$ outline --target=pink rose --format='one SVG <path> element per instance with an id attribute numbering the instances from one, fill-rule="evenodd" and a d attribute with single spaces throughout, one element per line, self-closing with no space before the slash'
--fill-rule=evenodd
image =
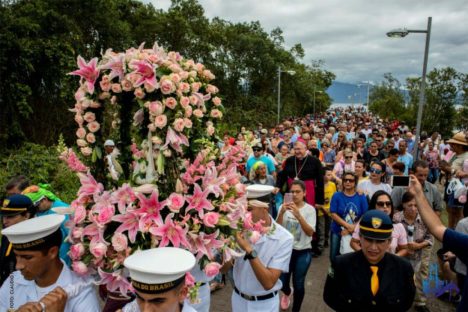
<path id="1" fill-rule="evenodd" d="M 184 128 L 185 124 L 184 119 L 180 118 L 176 118 L 173 124 L 174 129 L 179 132 L 182 132 Z"/>
<path id="2" fill-rule="evenodd" d="M 133 87 L 132 83 L 128 80 L 125 79 L 121 81 L 122 89 L 125 91 L 131 91 Z"/>
<path id="3" fill-rule="evenodd" d="M 171 211 L 176 213 L 179 212 L 180 208 L 182 208 L 185 203 L 185 199 L 184 196 L 176 193 L 173 193 L 169 196 L 168 201 L 168 207 Z"/>
<path id="4" fill-rule="evenodd" d="M 69 255 L 72 260 L 79 260 L 85 252 L 85 248 L 84 248 L 83 244 L 79 243 L 77 244 L 71 245 L 70 248 Z"/>
<path id="5" fill-rule="evenodd" d="M 115 233 L 111 239 L 112 245 L 115 251 L 120 252 L 126 250 L 128 246 L 128 241 L 126 235 L 125 235 L 121 233 Z"/>
<path id="6" fill-rule="evenodd" d="M 104 225 L 110 222 L 115 214 L 115 209 L 113 205 L 108 205 L 110 206 L 105 206 L 100 209 L 99 213 L 95 219 L 96 223 L 97 223 L 100 225 Z"/>
<path id="7" fill-rule="evenodd" d="M 181 70 L 180 66 L 177 64 L 171 64 L 169 67 L 170 70 L 174 73 L 179 73 Z"/>
<path id="8" fill-rule="evenodd" d="M 201 86 L 201 83 L 197 82 L 193 82 L 192 84 L 191 82 L 191 86 L 192 92 L 198 92 Z M 196 76 L 196 73 L 195 74 Z"/>
<path id="9" fill-rule="evenodd" d="M 81 149 L 80 147 L 80 151 L 85 157 L 86 155 L 86 157 L 91 155 L 92 153 L 92 149 L 89 147 L 82 147 Z"/>
<path id="10" fill-rule="evenodd" d="M 196 78 L 197 76 L 197 72 L 193 70 L 189 72 L 189 77 Z M 197 92 L 196 90 L 195 92 Z"/>
<path id="11" fill-rule="evenodd" d="M 86 136 L 86 141 L 91 144 L 95 143 L 95 135 L 92 133 L 88 133 Z"/>
<path id="12" fill-rule="evenodd" d="M 143 99 L 145 96 L 145 92 L 140 88 L 136 88 L 134 92 L 135 97 L 140 98 L 138 99 Z"/>
<path id="13" fill-rule="evenodd" d="M 88 273 L 88 269 L 85 263 L 84 263 L 80 261 L 74 261 L 71 266 L 73 271 L 79 275 L 84 275 Z"/>
<path id="14" fill-rule="evenodd" d="M 99 102 L 95 101 L 90 101 L 89 106 L 91 108 L 100 108 L 101 106 L 101 105 Z"/>
<path id="15" fill-rule="evenodd" d="M 86 147 L 88 145 L 86 141 L 83 139 L 77 139 L 76 142 L 79 147 Z"/>
<path id="16" fill-rule="evenodd" d="M 160 83 L 160 88 L 162 93 L 165 94 L 169 94 L 174 92 L 175 90 L 175 86 L 173 82 L 169 79 L 165 78 L 167 79 L 162 79 Z"/>
<path id="17" fill-rule="evenodd" d="M 191 127 L 192 129 L 193 124 L 191 120 L 187 118 L 184 118 L 184 125 L 185 127 L 190 129 Z"/>
<path id="18" fill-rule="evenodd" d="M 83 117 L 86 122 L 89 123 L 95 121 L 95 114 L 91 112 L 86 112 Z"/>
<path id="19" fill-rule="evenodd" d="M 179 74 L 182 80 L 186 80 L 188 78 L 189 74 L 187 71 L 183 71 L 179 72 Z"/>
<path id="20" fill-rule="evenodd" d="M 93 256 L 99 259 L 100 258 L 104 257 L 107 251 L 107 247 L 104 243 L 100 242 L 93 242 L 93 240 L 90 244 L 90 251 Z"/>
<path id="21" fill-rule="evenodd" d="M 76 132 L 76 136 L 80 139 L 84 139 L 86 135 L 86 130 L 82 127 L 80 127 Z"/>
<path id="22" fill-rule="evenodd" d="M 176 99 L 172 97 L 167 97 L 165 101 L 165 105 L 171 109 L 174 109 L 175 108 L 177 104 L 177 100 Z"/>
<path id="23" fill-rule="evenodd" d="M 173 73 L 169 75 L 171 76 L 170 77 L 171 81 L 175 83 L 176 84 L 180 82 L 181 80 L 180 76 L 178 74 L 174 73 Z"/>
<path id="24" fill-rule="evenodd" d="M 181 83 L 180 83 L 179 87 L 179 91 L 183 93 L 187 93 L 190 92 L 190 84 L 189 84 L 185 82 Z"/>
<path id="25" fill-rule="evenodd" d="M 151 115 L 158 116 L 164 113 L 164 105 L 159 101 L 152 101 L 154 102 L 149 102 L 148 107 L 149 110 Z"/>
<path id="26" fill-rule="evenodd" d="M 75 120 L 78 125 L 82 126 L 82 125 L 84 121 L 83 117 L 79 114 L 76 114 L 75 116 Z"/>
<path id="27" fill-rule="evenodd" d="M 79 101 L 83 98 L 84 98 L 86 93 L 80 88 L 76 91 L 75 95 L 74 95 L 76 100 Z"/>
<path id="28" fill-rule="evenodd" d="M 77 240 L 81 240 L 83 236 L 83 231 L 84 229 L 80 227 L 76 227 L 72 230 L 71 234 L 72 238 Z"/>
<path id="29" fill-rule="evenodd" d="M 103 74 L 102 79 L 101 81 L 106 82 L 110 82 L 109 77 L 108 75 L 104 75 Z"/>
<path id="30" fill-rule="evenodd" d="M 187 108 L 190 104 L 190 99 L 187 97 L 186 96 L 182 96 L 180 99 L 180 104 L 183 108 Z"/>
<path id="31" fill-rule="evenodd" d="M 199 98 L 194 95 L 192 95 L 188 98 L 190 99 L 190 103 L 193 105 L 195 105 L 199 104 Z"/>
<path id="32" fill-rule="evenodd" d="M 87 126 L 89 130 L 90 131 L 94 133 L 98 131 L 100 128 L 100 124 L 98 122 L 94 121 L 90 123 L 89 122 Z"/>
<path id="33" fill-rule="evenodd" d="M 185 109 L 185 117 L 189 118 L 190 117 L 192 116 L 193 110 L 191 106 L 187 106 Z"/>
<path id="34" fill-rule="evenodd" d="M 109 81 L 104 81 L 104 79 L 100 81 L 100 86 L 102 90 L 103 91 L 107 92 L 108 91 L 111 89 L 111 85 Z"/>
<path id="35" fill-rule="evenodd" d="M 204 70 L 205 66 L 201 63 L 196 63 L 198 64 L 195 64 L 194 68 L 195 66 L 195 68 L 198 72 L 202 72 Z"/>
<path id="36" fill-rule="evenodd" d="M 193 115 L 198 118 L 202 118 L 203 117 L 203 113 L 202 110 L 198 109 L 194 109 L 196 110 L 193 110 Z"/>
<path id="37" fill-rule="evenodd" d="M 221 267 L 222 266 L 218 263 L 214 262 L 211 262 L 207 264 L 204 269 L 205 274 L 210 278 L 215 276 L 218 274 Z"/>
<path id="38" fill-rule="evenodd" d="M 112 84 L 111 88 L 114 93 L 120 93 L 122 92 L 122 88 L 121 84 L 117 83 L 113 83 L 115 84 Z"/>
<path id="39" fill-rule="evenodd" d="M 208 84 L 206 88 L 206 92 L 207 92 L 211 94 L 215 94 L 219 92 L 218 88 L 216 86 L 209 84 Z"/>
<path id="40" fill-rule="evenodd" d="M 145 89 L 147 93 L 151 93 L 156 89 L 156 85 L 148 84 L 150 83 L 145 82 L 144 85 L 144 89 Z"/>
<path id="41" fill-rule="evenodd" d="M 211 80 L 215 79 L 215 75 L 209 70 L 205 70 L 204 69 L 203 74 L 206 78 L 206 79 Z"/>
<path id="42" fill-rule="evenodd" d="M 222 118 L 222 116 L 223 116 L 221 111 L 217 109 L 213 109 L 210 114 L 212 118 Z"/>
<path id="43" fill-rule="evenodd" d="M 210 213 L 206 213 L 203 218 L 203 223 L 208 227 L 214 227 L 218 222 L 219 218 L 219 214 L 215 212 L 208 212 Z"/>
<path id="44" fill-rule="evenodd" d="M 154 123 L 156 127 L 161 129 L 165 127 L 167 124 L 167 116 L 165 115 L 160 115 L 156 117 Z"/>
<path id="45" fill-rule="evenodd" d="M 213 104 L 216 106 L 217 106 L 221 105 L 221 99 L 218 97 L 214 97 L 212 100 Z"/>

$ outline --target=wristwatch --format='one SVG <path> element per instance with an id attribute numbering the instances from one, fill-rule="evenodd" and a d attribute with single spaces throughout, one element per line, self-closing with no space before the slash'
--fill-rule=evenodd
<path id="1" fill-rule="evenodd" d="M 250 253 L 246 253 L 244 257 L 244 260 L 251 260 L 257 258 L 257 253 L 255 249 L 253 249 Z"/>

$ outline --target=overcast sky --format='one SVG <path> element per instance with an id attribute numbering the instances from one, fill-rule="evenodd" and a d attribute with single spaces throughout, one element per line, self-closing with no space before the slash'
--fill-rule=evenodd
<path id="1" fill-rule="evenodd" d="M 282 29 L 287 49 L 297 43 L 301 43 L 305 50 L 304 63 L 308 64 L 313 60 L 324 60 L 327 68 L 337 75 L 336 80 L 345 82 L 372 81 L 377 82 L 383 80 L 383 73 L 390 72 L 402 81 L 409 76 L 421 76 L 422 68 L 425 40 L 425 34 L 410 34 L 403 39 L 393 39 L 386 37 L 386 32 L 392 29 L 405 27 L 409 29 L 427 29 L 427 17 L 432 16 L 432 30 L 428 68 L 451 66 L 460 72 L 468 73 L 468 0 L 394 0 L 390 1 L 338 0 L 319 1 L 311 0 L 199 0 L 208 18 L 218 17 L 233 22 L 245 22 L 259 20 L 263 28 L 268 32 L 277 27 Z M 144 2 L 152 2 L 157 8 L 168 9 L 171 0 L 144 0 Z"/>

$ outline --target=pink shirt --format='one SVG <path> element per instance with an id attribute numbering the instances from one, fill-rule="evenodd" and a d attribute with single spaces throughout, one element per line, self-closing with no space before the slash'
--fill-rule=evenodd
<path id="1" fill-rule="evenodd" d="M 392 238 L 391 243 L 389 247 L 389 252 L 393 254 L 395 254 L 398 246 L 403 246 L 407 245 L 407 235 L 406 231 L 404 227 L 401 223 L 394 223 L 393 226 Z M 358 240 L 360 239 L 359 234 L 359 223 L 356 223 L 356 226 L 352 236 L 352 238 Z"/>

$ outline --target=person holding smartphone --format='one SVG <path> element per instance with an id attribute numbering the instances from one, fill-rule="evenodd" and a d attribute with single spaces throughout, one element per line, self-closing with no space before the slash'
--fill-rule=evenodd
<path id="1" fill-rule="evenodd" d="M 305 281 L 306 275 L 312 260 L 312 254 L 311 245 L 312 237 L 315 231 L 316 223 L 316 212 L 314 207 L 305 202 L 306 188 L 304 182 L 296 180 L 291 183 L 290 193 L 286 193 L 276 222 L 280 224 L 285 228 L 294 236 L 294 243 L 288 273 L 282 273 L 281 278 L 283 295 L 280 300 L 281 309 L 285 310 L 289 308 L 291 297 L 293 297 L 293 304 L 292 311 L 300 311 L 305 292 Z M 293 288 L 290 287 L 291 274 L 293 278 Z"/>

